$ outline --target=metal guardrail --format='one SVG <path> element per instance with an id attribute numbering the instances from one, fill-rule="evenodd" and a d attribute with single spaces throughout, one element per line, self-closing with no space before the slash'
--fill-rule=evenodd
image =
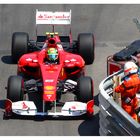
<path id="1" fill-rule="evenodd" d="M 99 106 L 100 110 L 99 117 L 100 120 L 99 121 L 100 126 L 99 130 L 99 134 L 102 136 L 140 136 L 140 124 L 135 121 L 135 120 L 131 118 L 131 116 L 126 113 L 113 99 L 109 94 L 112 92 L 113 83 L 112 79 L 114 75 L 118 75 L 123 76 L 122 70 L 118 72 L 113 74 L 108 77 L 101 82 L 99 86 L 100 93 L 99 96 Z"/>

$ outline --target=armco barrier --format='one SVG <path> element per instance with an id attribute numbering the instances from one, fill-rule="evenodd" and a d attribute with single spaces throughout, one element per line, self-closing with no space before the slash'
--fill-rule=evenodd
<path id="1" fill-rule="evenodd" d="M 100 119 L 99 122 L 100 123 L 99 134 L 102 136 L 136 136 L 140 136 L 140 124 L 138 123 L 134 120 L 115 102 L 109 94 L 111 93 L 113 85 L 112 77 L 116 74 L 116 75 L 120 75 L 123 76 L 123 75 L 122 71 L 120 71 L 116 73 L 112 75 L 111 75 L 102 81 L 99 86 L 100 93 L 99 94 L 99 105 L 100 109 L 99 118 Z"/>

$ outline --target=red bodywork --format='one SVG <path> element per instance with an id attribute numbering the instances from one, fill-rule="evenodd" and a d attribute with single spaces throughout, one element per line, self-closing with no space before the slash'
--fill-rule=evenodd
<path id="1" fill-rule="evenodd" d="M 31 53 L 25 54 L 19 59 L 18 64 L 18 74 L 21 73 L 22 73 L 27 76 L 31 76 L 36 79 L 41 79 L 43 84 L 43 100 L 45 101 L 49 101 L 51 102 L 56 100 L 56 93 L 58 80 L 64 80 L 75 76 L 75 77 L 84 73 L 83 71 L 84 69 L 85 63 L 82 57 L 79 55 L 74 54 L 64 51 L 62 46 L 61 46 L 59 37 L 57 35 L 56 39 L 54 36 L 53 40 L 54 39 L 56 44 L 59 43 L 59 45 L 54 46 L 58 49 L 59 59 L 59 63 L 57 64 L 47 64 L 45 63 L 46 53 L 46 49 L 40 50 L 42 51 L 38 51 Z M 67 70 L 70 69 L 70 71 Z"/>

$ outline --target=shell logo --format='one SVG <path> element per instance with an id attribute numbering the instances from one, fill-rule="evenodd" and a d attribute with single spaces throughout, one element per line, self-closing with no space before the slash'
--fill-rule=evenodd
<path id="1" fill-rule="evenodd" d="M 44 89 L 49 90 L 54 90 L 56 88 L 53 86 L 45 86 Z"/>

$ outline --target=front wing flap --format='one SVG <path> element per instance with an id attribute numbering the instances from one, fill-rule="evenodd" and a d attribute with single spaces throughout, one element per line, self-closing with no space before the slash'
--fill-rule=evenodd
<path id="1" fill-rule="evenodd" d="M 35 102 L 29 101 L 24 101 L 12 102 L 9 100 L 7 100 L 5 106 L 5 114 L 6 116 L 10 116 L 13 113 L 17 115 L 28 116 L 34 116 L 38 115 L 45 116 L 79 116 L 83 115 L 87 113 L 90 114 L 94 112 L 93 109 L 94 102 L 92 101 L 91 101 L 87 103 L 77 102 L 78 101 L 65 102 L 65 103 L 61 109 L 60 113 L 59 111 L 58 113 L 55 109 L 52 113 L 51 111 L 45 112 L 37 112 L 37 108 L 35 104 L 33 103 Z"/>

